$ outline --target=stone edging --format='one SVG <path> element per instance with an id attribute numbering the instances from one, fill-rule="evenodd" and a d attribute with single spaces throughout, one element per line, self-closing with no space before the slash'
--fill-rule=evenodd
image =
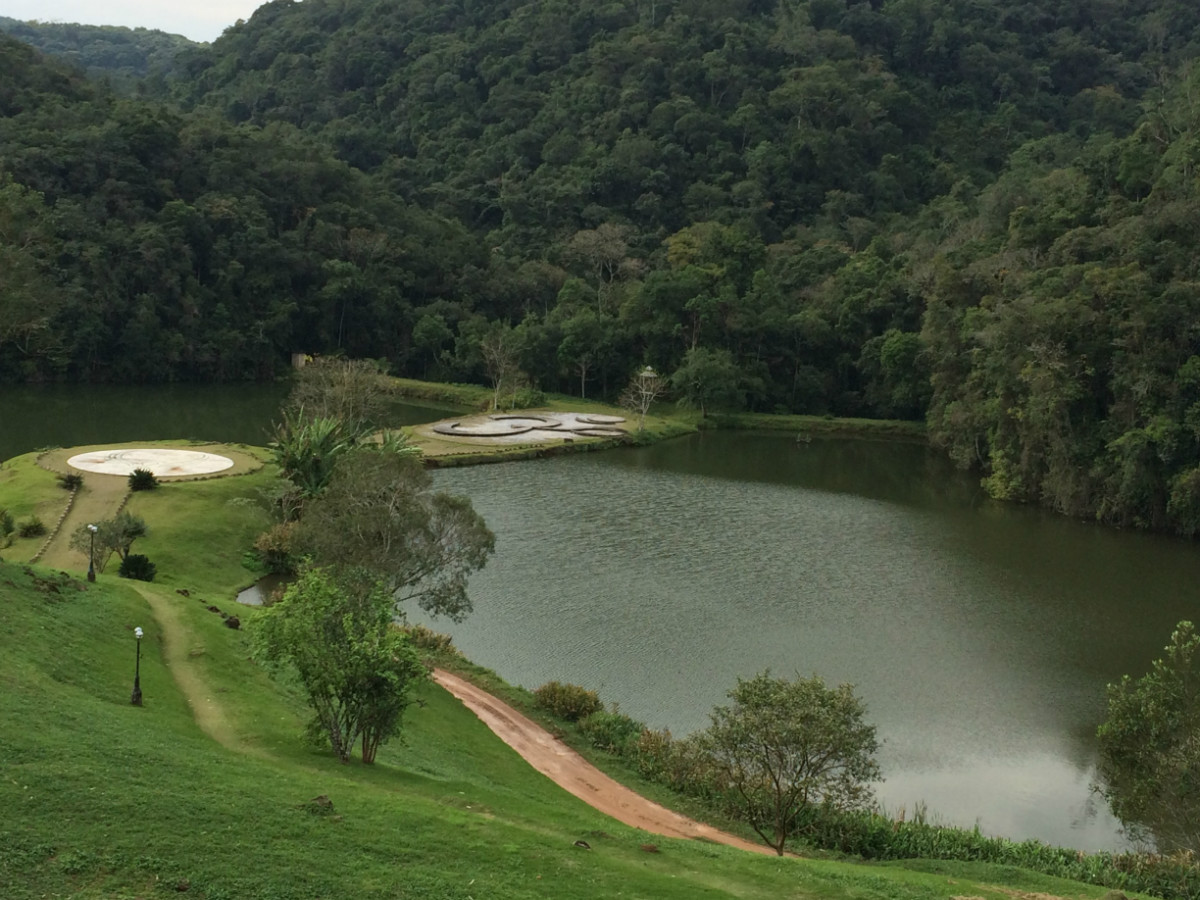
<path id="1" fill-rule="evenodd" d="M 48 549 L 50 545 L 58 536 L 66 519 L 72 510 L 80 488 L 76 487 L 71 490 L 68 500 L 54 527 L 50 531 L 40 548 L 29 561 L 32 565 L 37 563 Z"/>

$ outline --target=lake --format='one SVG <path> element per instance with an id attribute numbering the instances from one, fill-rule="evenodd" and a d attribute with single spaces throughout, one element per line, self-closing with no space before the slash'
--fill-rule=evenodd
<path id="1" fill-rule="evenodd" d="M 975 480 L 953 471 L 937 454 L 918 445 L 859 441 L 798 442 L 781 434 L 706 433 L 652 447 L 438 472 L 438 486 L 469 496 L 498 536 L 495 558 L 470 583 L 476 611 L 463 625 L 412 617 L 449 633 L 470 658 L 531 689 L 551 679 L 586 685 L 639 720 L 683 734 L 701 727 L 735 681 L 769 667 L 776 675 L 811 674 L 856 684 L 883 739 L 881 801 L 892 811 L 925 803 L 932 819 L 1016 838 L 1031 837 L 1088 850 L 1123 847 L 1117 824 L 1090 788 L 1106 683 L 1145 671 L 1179 619 L 1194 616 L 1200 556 L 1189 543 L 1108 529 L 984 499 Z"/>

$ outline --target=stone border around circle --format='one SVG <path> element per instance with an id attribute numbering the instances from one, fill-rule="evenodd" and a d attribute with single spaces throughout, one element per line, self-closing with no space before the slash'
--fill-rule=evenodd
<path id="1" fill-rule="evenodd" d="M 76 487 L 71 490 L 68 500 L 57 521 L 37 551 L 29 560 L 29 564 L 36 564 L 41 558 L 62 529 L 63 525 L 74 506 L 80 487 Z M 46 471 L 54 471 L 46 467 Z"/>
<path id="2" fill-rule="evenodd" d="M 124 448 L 110 447 L 97 450 L 88 450 L 71 455 L 66 461 L 68 467 L 81 473 L 129 477 L 139 470 L 150 471 L 157 480 L 223 473 L 237 465 L 232 457 L 219 453 L 176 447 L 153 447 L 139 446 Z"/>
<path id="3" fill-rule="evenodd" d="M 241 462 L 234 458 L 234 469 L 244 463 L 248 463 L 248 467 L 240 471 L 223 470 L 218 472 L 192 475 L 158 476 L 166 483 L 179 483 L 209 480 L 214 478 L 233 477 L 257 473 L 265 467 L 268 461 L 262 459 L 252 451 L 251 446 L 244 443 L 238 443 L 214 441 L 179 441 L 193 447 L 227 447 L 245 459 Z M 53 454 L 88 452 L 85 448 L 92 446 L 100 447 L 102 445 L 81 445 L 69 448 L 55 447 L 43 449 L 35 459 L 35 464 L 45 470 L 60 476 L 68 473 L 48 463 L 47 458 Z M 86 476 L 109 478 L 125 478 L 129 476 L 72 469 L 72 471 L 81 472 Z M 178 447 L 171 445 L 162 449 L 187 449 L 187 447 Z"/>

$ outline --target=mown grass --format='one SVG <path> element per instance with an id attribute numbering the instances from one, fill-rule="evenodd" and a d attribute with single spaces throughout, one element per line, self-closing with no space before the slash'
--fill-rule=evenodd
<path id="1" fill-rule="evenodd" d="M 55 474 L 35 465 L 40 452 L 33 452 L 0 463 L 0 511 L 7 510 L 17 524 L 34 517 L 40 519 L 48 530 L 53 529 L 69 500 L 70 493 L 58 485 Z M 12 545 L 6 549 L 0 539 L 0 557 L 15 560 L 30 559 L 46 539 L 45 535 L 23 538 L 14 531 Z"/>
<path id="2" fill-rule="evenodd" d="M 301 745 L 296 736 L 305 714 L 293 696 L 275 690 L 246 658 L 246 635 L 221 626 L 199 603 L 174 595 L 192 644 L 203 645 L 226 675 L 208 686 L 240 730 L 259 735 L 256 754 L 227 749 L 200 731 L 161 658 L 163 636 L 139 594 L 104 577 L 94 587 L 75 580 L 53 592 L 40 588 L 17 566 L 0 566 L 4 627 L 0 634 L 0 753 L 5 777 L 0 780 L 0 896 L 14 900 L 46 896 L 93 898 L 168 896 L 181 891 L 200 898 L 466 897 L 717 897 L 944 898 L 957 895 L 1004 896 L 997 890 L 940 874 L 756 856 L 729 848 L 654 838 L 606 819 L 539 776 L 449 695 L 431 686 L 409 717 L 406 746 L 388 745 L 376 766 L 340 765 L 324 752 Z M 136 624 L 146 628 L 141 669 L 145 706 L 129 706 Z M 1099 896 L 1065 883 L 1056 888 L 1064 896 Z M 331 812 L 308 802 L 320 795 L 331 799 Z M 643 851 L 649 841 L 661 852 Z"/>

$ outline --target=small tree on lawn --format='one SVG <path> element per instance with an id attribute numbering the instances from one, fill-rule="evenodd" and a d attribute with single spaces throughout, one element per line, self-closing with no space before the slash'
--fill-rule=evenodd
<path id="1" fill-rule="evenodd" d="M 1099 787 L 1116 816 L 1135 839 L 1153 839 L 1160 851 L 1186 850 L 1200 853 L 1200 638 L 1191 622 L 1179 622 L 1163 657 L 1153 662 L 1150 672 L 1135 681 L 1126 675 L 1119 683 L 1108 685 L 1108 714 L 1099 731 Z"/>
<path id="2" fill-rule="evenodd" d="M 372 763 L 379 745 L 398 734 L 413 690 L 427 675 L 408 639 L 393 623 L 393 598 L 379 583 L 364 588 L 361 582 L 342 583 L 328 570 L 310 567 L 287 589 L 280 601 L 265 610 L 254 626 L 259 658 L 274 669 L 291 667 L 296 671 L 315 715 L 309 732 L 328 740 L 338 759 L 348 762 L 356 742 L 361 740 L 363 762 Z"/>
<path id="3" fill-rule="evenodd" d="M 873 755 L 879 748 L 874 727 L 864 722 L 865 708 L 848 684 L 829 689 L 819 677 L 788 679 L 772 678 L 768 671 L 748 680 L 740 680 L 728 696 L 734 703 L 714 709 L 710 728 L 698 735 L 700 745 L 718 769 L 732 813 L 748 823 L 781 856 L 789 837 L 799 828 L 805 810 L 817 806 L 847 809 L 867 807 L 873 796 L 869 783 L 880 780 L 880 771 Z"/>
<path id="4" fill-rule="evenodd" d="M 493 388 L 492 410 L 499 410 L 501 395 L 509 391 L 515 392 L 516 384 L 522 377 L 520 366 L 521 338 L 519 332 L 506 323 L 494 325 L 480 340 L 479 349 L 487 376 Z"/>
<path id="5" fill-rule="evenodd" d="M 621 395 L 619 402 L 623 408 L 639 416 L 638 432 L 644 431 L 644 420 L 651 407 L 666 391 L 666 381 L 648 365 L 633 376 Z"/>
<path id="6" fill-rule="evenodd" d="M 148 531 L 145 520 L 123 510 L 113 518 L 96 523 L 97 530 L 94 538 L 85 525 L 80 526 L 72 533 L 69 545 L 73 549 L 87 556 L 94 546 L 94 566 L 96 571 L 102 573 L 109 560 L 115 552 L 123 562 L 130 554 L 135 540 L 146 535 Z"/>

